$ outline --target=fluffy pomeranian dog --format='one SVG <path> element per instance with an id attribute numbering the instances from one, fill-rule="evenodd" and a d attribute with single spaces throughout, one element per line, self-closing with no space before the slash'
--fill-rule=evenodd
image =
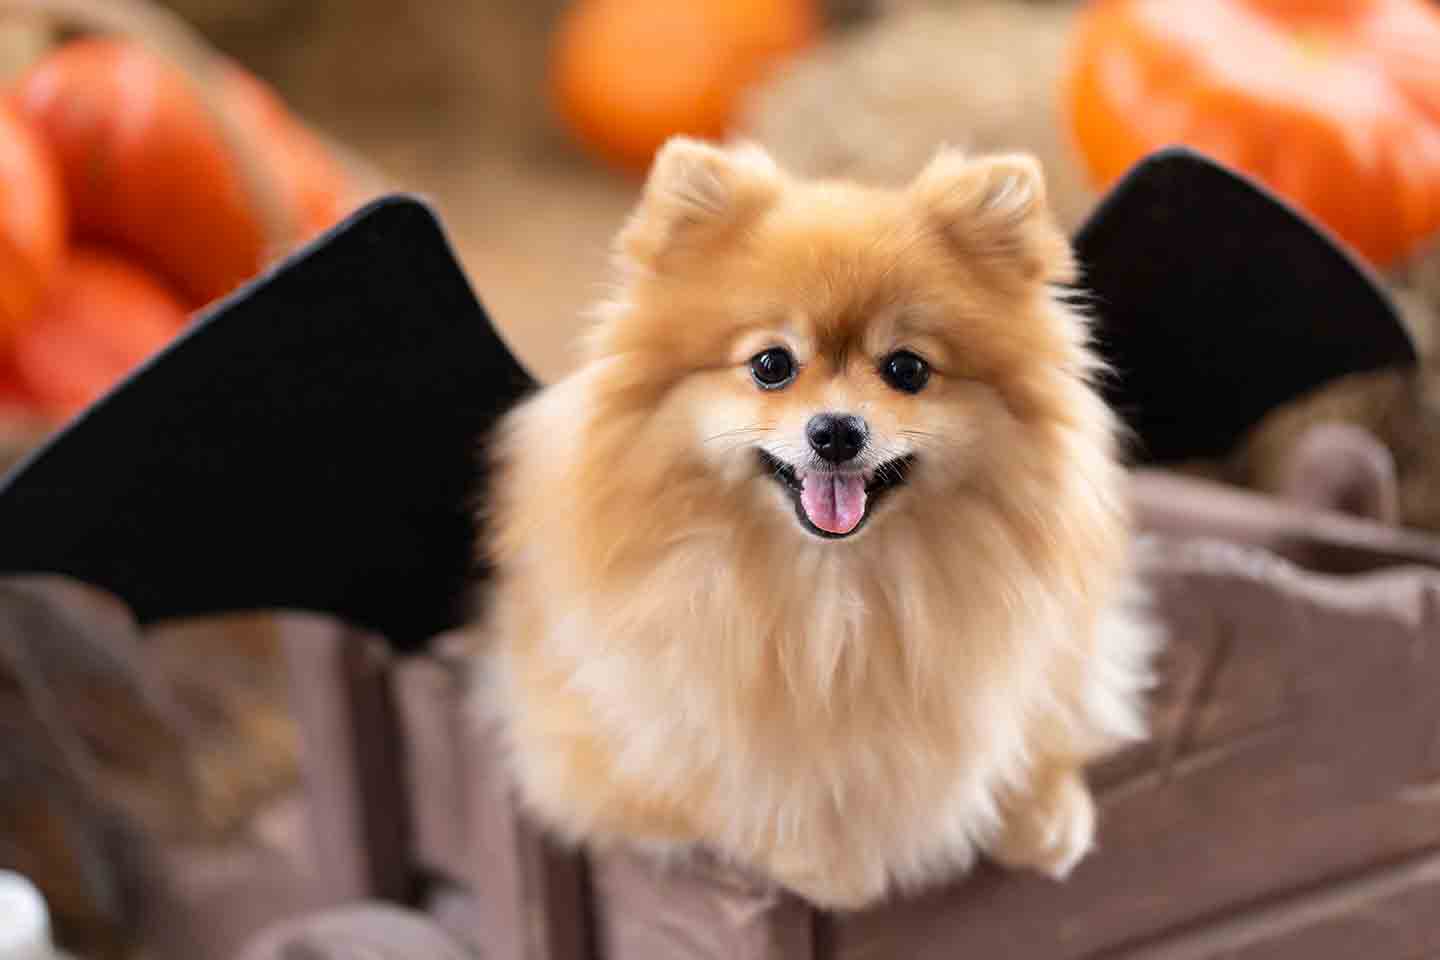
<path id="1" fill-rule="evenodd" d="M 967 158 L 944 150 L 903 190 L 792 179 L 756 147 L 722 148 L 678 138 L 658 155 L 638 207 L 616 242 L 621 276 L 595 327 L 582 368 L 513 411 L 494 438 L 497 473 L 487 517 L 496 576 L 482 642 L 487 708 L 498 711 L 524 802 L 545 825 L 575 842 L 708 850 L 830 909 L 855 908 L 967 867 L 978 853 L 1063 877 L 1092 845 L 1096 812 L 1083 778 L 1087 761 L 1141 735 L 1150 635 L 1126 610 L 1129 531 L 1114 419 L 1090 384 L 1097 370 L 1084 324 L 1055 291 L 1074 274 L 1068 245 L 1047 214 L 1041 171 L 1028 157 Z"/>

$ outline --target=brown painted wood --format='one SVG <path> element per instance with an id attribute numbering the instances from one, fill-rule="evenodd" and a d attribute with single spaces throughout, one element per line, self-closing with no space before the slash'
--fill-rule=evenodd
<path id="1" fill-rule="evenodd" d="M 413 852 L 419 869 L 457 882 L 469 873 L 467 818 L 469 814 L 465 768 L 465 714 L 462 685 L 452 665 L 439 656 L 418 656 L 401 659 L 394 670 L 394 687 L 412 829 Z"/>
<path id="2" fill-rule="evenodd" d="M 592 937 L 587 865 L 580 853 L 553 844 L 527 821 L 521 819 L 516 822 L 516 837 L 520 861 L 524 867 L 524 901 L 527 935 L 527 960 L 587 960 L 591 955 Z"/>
<path id="3" fill-rule="evenodd" d="M 1440 908 L 1440 851 L 1370 869 L 1222 919 L 1111 954 L 1114 960 L 1205 960 L 1222 956 L 1228 960 L 1315 960 L 1319 958 L 1395 958 L 1405 960 L 1440 957 L 1440 927 L 1435 917 Z"/>
<path id="4" fill-rule="evenodd" d="M 1157 701 L 1153 742 L 1110 764 L 1095 779 L 1105 787 L 1099 851 L 1064 884 L 987 869 L 951 888 L 835 921 L 827 957 L 860 960 L 977 957 L 1045 958 L 1264 958 L 1407 960 L 1440 937 L 1440 878 L 1428 856 L 1440 847 L 1440 576 L 1416 569 L 1344 579 L 1304 573 L 1259 553 L 1220 544 L 1165 545 L 1147 559 L 1162 610 L 1175 629 Z M 1357 941 L 1374 947 L 1356 954 Z"/>
<path id="5" fill-rule="evenodd" d="M 407 659 L 396 669 L 395 684 L 405 755 L 417 863 L 421 871 L 439 881 L 431 906 L 456 932 L 488 956 L 525 958 L 529 960 L 580 960 L 585 954 L 585 906 L 581 858 L 548 844 L 513 810 L 490 732 L 482 729 L 466 701 L 466 662 L 442 637 L 431 655 Z"/>
<path id="6" fill-rule="evenodd" d="M 1353 573 L 1400 565 L 1423 565 L 1440 568 L 1440 536 L 1394 527 L 1335 512 L 1294 504 L 1248 491 L 1163 470 L 1148 469 L 1133 473 L 1132 494 L 1139 520 L 1147 531 L 1174 536 L 1202 536 L 1262 547 L 1307 568 L 1326 572 Z"/>
<path id="7" fill-rule="evenodd" d="M 667 960 L 801 960 L 814 956 L 814 914 L 805 904 L 778 891 L 755 884 L 712 863 L 667 866 L 652 858 L 618 852 L 599 857 L 593 863 L 598 953 L 605 960 L 660 958 Z"/>
<path id="8" fill-rule="evenodd" d="M 440 929 L 423 914 L 382 903 L 359 903 L 313 914 L 271 927 L 253 938 L 234 960 L 474 960 L 474 955 Z"/>
<path id="9" fill-rule="evenodd" d="M 296 616 L 286 619 L 285 648 L 291 676 L 294 711 L 301 730 L 303 770 L 320 885 L 333 902 L 372 898 L 401 901 L 408 895 L 412 880 L 407 806 L 389 675 L 392 659 L 384 640 L 319 616 Z"/>

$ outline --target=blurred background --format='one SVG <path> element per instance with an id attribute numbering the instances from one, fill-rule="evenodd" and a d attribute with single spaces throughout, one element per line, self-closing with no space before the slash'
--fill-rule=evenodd
<path id="1" fill-rule="evenodd" d="M 1437 299 L 1432 237 L 1440 234 L 1440 160 L 1433 0 L 1348 4 L 1278 0 L 1249 3 L 1079 3 L 1074 0 L 602 0 L 441 0 L 290 3 L 276 0 L 0 0 L 0 79 L 8 93 L 0 118 L 12 143 L 0 187 L 10 230 L 0 331 L 0 425 L 46 428 L 75 412 L 170 335 L 183 318 L 371 196 L 390 188 L 421 192 L 436 203 L 478 292 L 527 362 L 546 378 L 565 370 L 581 309 L 605 278 L 607 241 L 635 196 L 654 147 L 672 133 L 757 139 L 796 172 L 894 182 L 910 177 L 941 142 L 977 151 L 1027 149 L 1045 162 L 1057 216 L 1073 230 L 1104 189 L 1150 148 L 1185 141 L 1261 179 L 1331 229 L 1393 284 L 1424 350 L 1433 339 L 1428 313 Z M 205 84 L 216 56 L 228 65 Z"/>
<path id="2" fill-rule="evenodd" d="M 1330 385 L 1267 421 L 1230 459 L 1186 468 L 1240 486 L 1269 490 L 1282 452 L 1317 418 L 1357 425 L 1379 440 L 1398 476 L 1400 499 L 1386 523 L 1440 531 L 1440 419 L 1434 363 L 1440 293 L 1440 4 L 1430 0 L 1337 3 L 1329 0 L 627 0 L 0 0 L 0 460 L 10 464 L 175 335 L 194 313 L 366 200 L 390 189 L 419 192 L 435 203 L 478 294 L 525 361 L 544 379 L 568 370 L 582 311 L 606 279 L 608 241 L 635 199 L 652 152 L 670 134 L 757 139 L 795 172 L 900 183 L 940 145 L 1035 152 L 1046 167 L 1057 217 L 1074 230 L 1107 187 L 1149 149 L 1189 142 L 1268 184 L 1339 237 L 1394 295 L 1423 356 L 1423 368 Z M 45 888 L 68 942 L 98 957 L 134 950 L 119 889 L 125 862 L 80 820 L 100 815 L 88 800 L 61 811 L 52 801 L 61 780 L 79 794 L 107 793 L 128 834 L 216 841 L 294 785 L 297 746 L 286 703 L 284 667 L 267 618 L 157 630 L 138 661 L 81 650 L 101 680 L 72 664 L 36 673 L 17 655 L 0 661 L 0 727 L 52 745 L 72 735 L 91 755 L 87 774 L 0 742 L 0 866 L 18 866 Z M 59 697 L 70 733 L 35 717 L 41 688 Z M 98 624 L 120 616 L 95 597 L 71 605 Z M 115 678 L 140 675 L 170 698 L 146 699 Z"/>

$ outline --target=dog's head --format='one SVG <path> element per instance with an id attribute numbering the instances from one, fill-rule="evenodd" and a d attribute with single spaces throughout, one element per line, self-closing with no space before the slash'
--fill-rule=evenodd
<path id="1" fill-rule="evenodd" d="M 591 341 L 593 363 L 610 365 L 648 425 L 632 458 L 663 459 L 697 512 L 719 503 L 754 511 L 811 539 L 846 540 L 901 510 L 924 516 L 958 487 L 995 480 L 996 459 L 1025 454 L 1040 434 L 1064 429 L 1073 418 L 1095 415 L 1090 401 L 1070 410 L 1091 365 L 1082 324 L 1055 300 L 1054 285 L 1072 278 L 1070 248 L 1047 213 L 1042 176 L 1035 161 L 1019 155 L 972 159 L 944 150 L 906 187 L 891 190 L 791 178 L 756 147 L 721 148 L 678 138 L 660 152 L 636 211 L 617 241 L 622 280 Z"/>

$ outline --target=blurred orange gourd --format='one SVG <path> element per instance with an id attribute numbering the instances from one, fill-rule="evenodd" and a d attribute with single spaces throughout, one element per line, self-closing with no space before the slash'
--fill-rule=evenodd
<path id="1" fill-rule="evenodd" d="M 182 71 L 133 42 L 97 38 L 74 41 L 56 49 L 19 78 L 12 98 L 18 110 L 49 143 L 63 179 L 75 234 L 131 251 L 168 277 L 194 307 L 226 294 L 263 268 L 267 238 L 252 195 L 247 194 L 236 161 Z M 219 77 L 220 99 L 254 149 L 285 208 L 293 212 L 301 235 L 308 238 L 342 216 L 349 188 L 344 171 L 266 86 L 233 64 L 226 64 Z"/>
<path id="2" fill-rule="evenodd" d="M 643 173 L 661 143 L 676 133 L 715 139 L 725 135 L 747 88 L 785 58 L 810 45 L 819 35 L 821 17 L 815 0 L 580 0 L 568 10 L 560 25 L 552 54 L 551 83 L 558 112 L 577 137 L 594 153 L 623 169 Z"/>
<path id="3" fill-rule="evenodd" d="M 20 392 L 29 406 L 53 418 L 65 418 L 81 410 L 167 343 L 185 326 L 188 311 L 178 297 L 161 281 L 119 254 L 95 247 L 76 247 L 69 250 L 55 291 L 13 344 L 11 360 Z"/>
<path id="4" fill-rule="evenodd" d="M 24 123 L 10 105 L 0 101 L 0 348 L 8 344 L 25 325 L 54 282 L 62 261 L 66 233 L 64 204 L 60 183 L 47 147 Z"/>
<path id="5" fill-rule="evenodd" d="M 4 450 L 6 427 L 17 422 L 26 426 L 37 416 L 38 403 L 8 357 L 0 359 L 0 451 Z"/>
<path id="6" fill-rule="evenodd" d="M 1430 0 L 1094 0 L 1082 14 L 1068 74 L 1066 98 L 1070 126 L 1097 188 L 1105 189 L 1146 152 L 1171 144 L 1188 144 L 1256 178 L 1325 225 L 1376 265 L 1391 266 L 1440 229 L 1440 5 Z"/>

